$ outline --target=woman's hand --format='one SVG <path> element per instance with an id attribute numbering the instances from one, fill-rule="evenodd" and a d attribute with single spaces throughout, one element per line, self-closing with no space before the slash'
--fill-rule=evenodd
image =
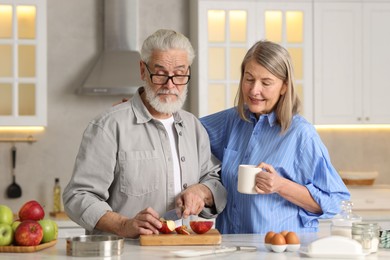
<path id="1" fill-rule="evenodd" d="M 255 180 L 255 188 L 258 194 L 265 194 L 278 193 L 280 196 L 294 204 L 310 212 L 317 214 L 321 214 L 322 210 L 317 202 L 313 198 L 307 188 L 303 185 L 294 182 L 279 175 L 273 167 L 273 166 L 263 162 L 256 166 L 264 170 L 256 175 Z"/>
<path id="2" fill-rule="evenodd" d="M 278 192 L 281 188 L 285 179 L 279 175 L 273 167 L 274 166 L 261 162 L 257 167 L 262 169 L 262 171 L 256 175 L 255 180 L 255 188 L 258 193 L 263 194 L 268 194 Z"/>

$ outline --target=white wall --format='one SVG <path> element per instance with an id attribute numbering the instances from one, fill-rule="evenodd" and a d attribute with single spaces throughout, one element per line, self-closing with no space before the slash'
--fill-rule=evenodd
<path id="1" fill-rule="evenodd" d="M 0 204 L 7 204 L 16 212 L 23 203 L 30 199 L 35 199 L 45 205 L 47 213 L 52 210 L 52 200 L 51 195 L 55 177 L 59 177 L 63 188 L 71 177 L 75 157 L 77 153 L 83 131 L 91 119 L 106 108 L 119 101 L 121 97 L 103 97 L 79 96 L 74 94 L 75 90 L 82 82 L 102 47 L 101 20 L 103 0 L 48 0 L 48 96 L 48 126 L 45 132 L 37 136 L 38 142 L 32 144 L 22 143 L 15 143 L 18 150 L 16 170 L 16 179 L 23 191 L 23 196 L 18 199 L 7 199 L 4 192 L 11 181 L 11 143 L 0 143 Z M 139 42 L 142 42 L 145 37 L 161 27 L 171 28 L 188 35 L 188 5 L 187 1 L 173 0 L 156 1 L 152 0 L 140 0 L 140 28 Z"/>
<path id="2" fill-rule="evenodd" d="M 55 177 L 59 177 L 63 188 L 71 176 L 75 157 L 77 153 L 82 133 L 90 119 L 120 99 L 119 97 L 99 97 L 79 96 L 74 94 L 75 90 L 81 83 L 101 48 L 101 26 L 102 0 L 48 0 L 48 126 L 44 134 L 37 136 L 39 141 L 33 144 L 17 143 L 18 153 L 16 172 L 17 180 L 23 190 L 23 196 L 19 199 L 6 199 L 5 190 L 11 182 L 11 162 L 10 155 L 11 143 L 0 143 L 0 204 L 9 204 L 14 211 L 18 210 L 22 203 L 30 199 L 35 199 L 46 205 L 46 212 L 51 211 L 52 205 L 51 193 Z M 390 132 L 329 132 L 320 134 L 329 149 L 332 161 L 338 170 L 371 170 L 376 169 L 380 172 L 379 183 L 390 183 Z M 189 18 L 188 1 L 178 0 L 166 0 L 162 1 L 148 0 L 140 0 L 140 43 L 149 34 L 162 27 L 175 29 L 189 36 Z"/>

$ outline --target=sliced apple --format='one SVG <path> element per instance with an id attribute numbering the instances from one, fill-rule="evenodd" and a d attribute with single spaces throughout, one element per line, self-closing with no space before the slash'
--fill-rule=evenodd
<path id="1" fill-rule="evenodd" d="M 189 231 L 188 230 L 186 225 L 181 225 L 183 226 L 180 226 L 176 228 L 175 227 L 175 231 L 178 233 L 176 234 L 186 235 L 190 235 Z"/>
<path id="2" fill-rule="evenodd" d="M 174 221 L 172 220 L 166 220 L 162 218 L 160 218 L 160 223 L 161 221 L 162 226 L 159 230 L 160 233 L 167 234 L 171 233 L 171 232 L 176 229 L 175 228 L 176 226 Z"/>
<path id="3" fill-rule="evenodd" d="M 202 234 L 208 232 L 210 230 L 214 223 L 213 221 L 190 221 L 190 226 L 193 231 L 198 234 Z"/>

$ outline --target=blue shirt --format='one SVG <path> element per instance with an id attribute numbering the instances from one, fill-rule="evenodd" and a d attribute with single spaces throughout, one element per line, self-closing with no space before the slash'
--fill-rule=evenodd
<path id="1" fill-rule="evenodd" d="M 350 196 L 349 192 L 335 169 L 332 165 L 327 150 L 313 126 L 300 115 L 295 115 L 287 132 L 281 134 L 281 128 L 277 121 L 276 114 L 272 113 L 263 115 L 257 120 L 255 116 L 251 114 L 250 118 L 251 122 L 244 121 L 240 118 L 236 108 L 232 108 L 200 119 L 209 134 L 212 152 L 222 163 L 222 181 L 228 192 L 227 206 L 216 220 L 216 226 L 221 233 L 265 233 L 269 231 L 280 232 L 284 230 L 299 232 L 316 232 L 318 228 L 318 218 L 330 218 L 339 212 L 341 200 L 349 200 Z M 259 194 L 254 195 L 242 194 L 237 191 L 237 173 L 239 164 L 252 164 L 257 165 L 262 162 L 271 164 L 281 176 L 306 187 L 314 199 L 320 206 L 323 212 L 322 214 L 315 214 L 307 211 L 288 201 L 276 193 L 263 195 Z"/>

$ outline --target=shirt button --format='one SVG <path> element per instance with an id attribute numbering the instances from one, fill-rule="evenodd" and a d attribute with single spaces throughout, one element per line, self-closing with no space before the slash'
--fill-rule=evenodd
<path id="1" fill-rule="evenodd" d="M 182 136 L 182 132 L 180 130 L 179 135 Z"/>
<path id="2" fill-rule="evenodd" d="M 183 157 L 185 156 L 181 157 L 181 161 L 184 162 L 185 162 L 185 157 Z"/>
<path id="3" fill-rule="evenodd" d="M 186 189 L 187 187 L 187 183 L 184 183 L 183 185 L 183 189 Z"/>

